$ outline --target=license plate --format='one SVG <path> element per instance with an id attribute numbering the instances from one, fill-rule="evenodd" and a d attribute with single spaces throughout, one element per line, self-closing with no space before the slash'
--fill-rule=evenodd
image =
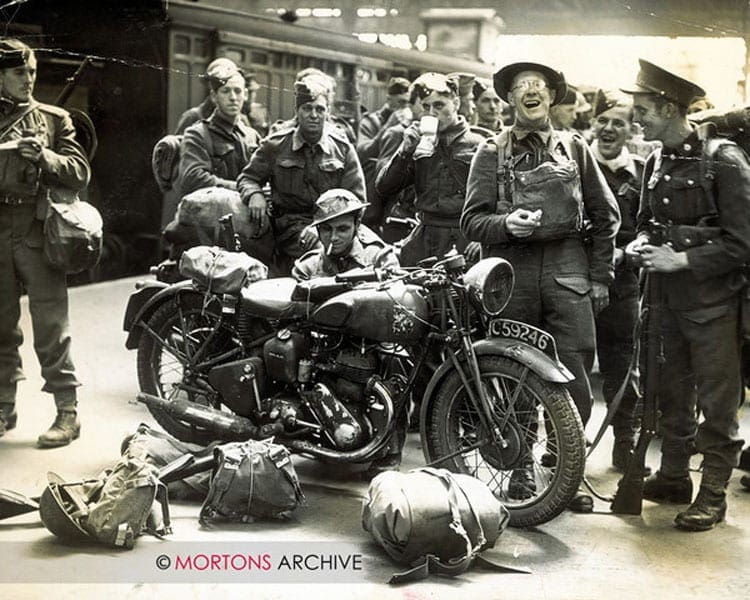
<path id="1" fill-rule="evenodd" d="M 548 333 L 540 329 L 522 322 L 508 319 L 495 319 L 490 322 L 489 331 L 489 335 L 493 337 L 515 339 L 521 341 L 538 349 L 558 361 L 558 357 L 554 338 Z"/>

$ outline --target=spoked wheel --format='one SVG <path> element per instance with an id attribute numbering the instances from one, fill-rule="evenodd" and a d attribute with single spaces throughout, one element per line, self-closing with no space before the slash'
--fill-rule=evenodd
<path id="1" fill-rule="evenodd" d="M 442 383 L 428 418 L 428 459 L 433 462 L 441 457 L 456 454 L 436 465 L 453 471 L 469 474 L 485 482 L 509 511 L 511 526 L 534 526 L 549 521 L 562 512 L 576 493 L 583 478 L 585 463 L 585 440 L 582 423 L 570 396 L 562 386 L 546 382 L 522 365 L 501 356 L 486 356 L 478 358 L 484 388 L 493 405 L 493 424 L 501 433 L 504 443 L 492 445 L 481 442 L 489 438 L 458 374 L 454 370 Z"/>
<path id="2" fill-rule="evenodd" d="M 220 403 L 218 395 L 210 386 L 207 379 L 208 372 L 213 366 L 241 358 L 243 349 L 240 341 L 227 321 L 221 317 L 221 307 L 218 298 L 210 297 L 204 306 L 204 297 L 196 294 L 177 296 L 156 309 L 148 321 L 138 346 L 137 357 L 138 378 L 141 390 L 147 393 L 174 400 L 181 399 L 219 408 Z M 160 425 L 169 433 L 182 441 L 205 444 L 216 438 L 214 434 L 204 429 L 178 419 L 160 409 L 149 406 L 149 410 Z"/>

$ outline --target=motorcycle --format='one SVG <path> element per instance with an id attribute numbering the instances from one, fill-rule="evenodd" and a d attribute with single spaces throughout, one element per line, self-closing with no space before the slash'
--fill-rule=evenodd
<path id="1" fill-rule="evenodd" d="M 181 440 L 200 443 L 270 437 L 297 453 L 334 463 L 368 463 L 382 453 L 416 395 L 422 398 L 419 413 L 421 443 L 427 463 L 474 476 L 485 482 L 509 510 L 513 526 L 536 526 L 557 516 L 573 498 L 583 478 L 585 455 L 583 426 L 565 384 L 574 378 L 559 359 L 553 337 L 540 329 L 500 316 L 513 291 L 513 267 L 501 258 L 486 258 L 467 270 L 464 256 L 450 252 L 443 260 L 386 274 L 370 267 L 302 283 L 290 278 L 264 279 L 244 286 L 237 294 L 216 295 L 190 280 L 169 284 L 157 280 L 141 286 L 130 298 L 125 317 L 126 347 L 136 350 L 140 398 L 163 429 Z M 425 372 L 431 375 L 425 387 Z"/>

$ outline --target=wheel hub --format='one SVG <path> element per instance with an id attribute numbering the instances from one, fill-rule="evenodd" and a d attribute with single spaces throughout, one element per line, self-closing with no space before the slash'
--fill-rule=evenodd
<path id="1" fill-rule="evenodd" d="M 507 445 L 503 448 L 500 443 L 492 444 L 487 444 L 479 449 L 480 454 L 484 460 L 494 468 L 500 470 L 506 470 L 515 467 L 521 456 L 523 448 L 522 438 L 517 428 L 509 423 L 502 432 L 502 436 Z"/>

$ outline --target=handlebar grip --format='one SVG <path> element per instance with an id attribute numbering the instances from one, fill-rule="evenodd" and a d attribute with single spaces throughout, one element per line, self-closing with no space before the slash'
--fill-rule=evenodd
<path id="1" fill-rule="evenodd" d="M 380 276 L 376 269 L 365 269 L 359 268 L 335 275 L 335 281 L 342 283 L 376 282 L 380 280 Z"/>

